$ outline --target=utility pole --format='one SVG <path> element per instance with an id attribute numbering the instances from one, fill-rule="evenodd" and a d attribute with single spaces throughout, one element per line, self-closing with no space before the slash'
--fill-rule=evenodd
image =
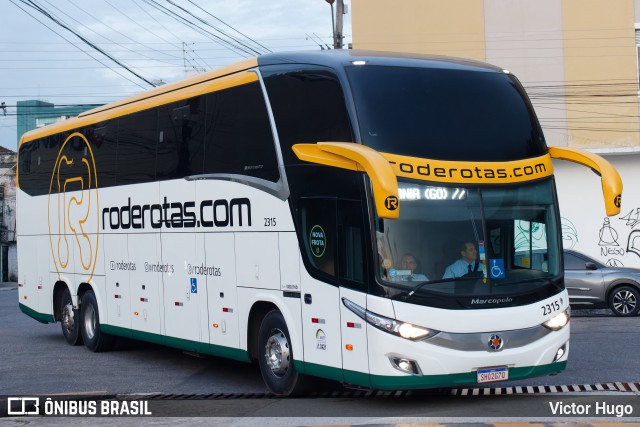
<path id="1" fill-rule="evenodd" d="M 334 35 L 334 49 L 342 49 L 343 45 L 343 26 L 344 4 L 344 0 L 336 0 L 336 27 Z"/>
<path id="2" fill-rule="evenodd" d="M 333 33 L 334 43 L 333 45 L 334 49 L 342 49 L 343 45 L 343 26 L 344 4 L 344 0 L 325 0 L 331 7 L 331 13 Z M 335 21 L 334 18 L 334 13 L 333 4 L 336 3 Z"/>

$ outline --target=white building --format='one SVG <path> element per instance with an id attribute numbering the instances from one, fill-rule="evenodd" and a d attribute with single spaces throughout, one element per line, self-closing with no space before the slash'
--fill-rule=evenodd
<path id="1" fill-rule="evenodd" d="M 17 266 L 16 237 L 15 233 L 16 225 L 16 162 L 17 154 L 10 150 L 0 146 L 0 281 L 17 281 Z"/>

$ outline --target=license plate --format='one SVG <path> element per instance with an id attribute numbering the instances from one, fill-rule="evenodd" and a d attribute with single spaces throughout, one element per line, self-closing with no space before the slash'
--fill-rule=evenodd
<path id="1" fill-rule="evenodd" d="M 477 374 L 477 383 L 484 383 L 500 381 L 504 381 L 509 379 L 509 375 L 508 367 L 493 367 L 487 368 L 478 369 Z"/>

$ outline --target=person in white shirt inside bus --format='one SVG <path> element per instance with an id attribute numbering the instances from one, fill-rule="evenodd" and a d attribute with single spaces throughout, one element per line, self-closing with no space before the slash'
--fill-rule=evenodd
<path id="1" fill-rule="evenodd" d="M 416 270 L 419 270 L 419 262 L 415 256 L 407 252 L 401 259 L 400 265 L 402 270 L 409 273 L 405 275 L 401 276 L 402 280 L 411 281 L 427 281 L 429 280 L 427 276 L 420 273 L 416 273 Z"/>
<path id="2" fill-rule="evenodd" d="M 463 276 L 481 271 L 481 268 L 477 259 L 478 253 L 475 244 L 472 242 L 465 242 L 460 249 L 461 258 L 456 261 L 447 267 L 442 279 L 463 277 Z"/>

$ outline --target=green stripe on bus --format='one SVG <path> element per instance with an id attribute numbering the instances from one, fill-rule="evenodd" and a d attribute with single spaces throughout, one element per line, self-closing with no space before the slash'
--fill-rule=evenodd
<path id="1" fill-rule="evenodd" d="M 249 362 L 251 361 L 247 351 L 224 346 L 216 345 L 189 340 L 166 336 L 158 334 L 134 330 L 127 328 L 119 327 L 106 324 L 100 325 L 101 331 L 110 334 L 134 339 L 167 346 L 187 351 L 227 358 L 244 362 Z"/>
<path id="2" fill-rule="evenodd" d="M 27 315 L 31 317 L 39 322 L 46 324 L 51 323 L 55 323 L 54 315 L 40 313 L 26 306 L 19 302 L 19 307 L 22 312 Z"/>
<path id="3" fill-rule="evenodd" d="M 459 386 L 460 385 L 478 385 L 476 372 L 443 375 L 397 376 L 370 375 L 364 373 L 305 362 L 295 361 L 294 365 L 300 373 L 330 379 L 364 387 L 382 390 L 417 389 Z M 566 361 L 547 365 L 509 368 L 509 380 L 516 380 L 559 373 L 566 368 Z M 490 387 L 500 383 L 488 383 Z"/>

